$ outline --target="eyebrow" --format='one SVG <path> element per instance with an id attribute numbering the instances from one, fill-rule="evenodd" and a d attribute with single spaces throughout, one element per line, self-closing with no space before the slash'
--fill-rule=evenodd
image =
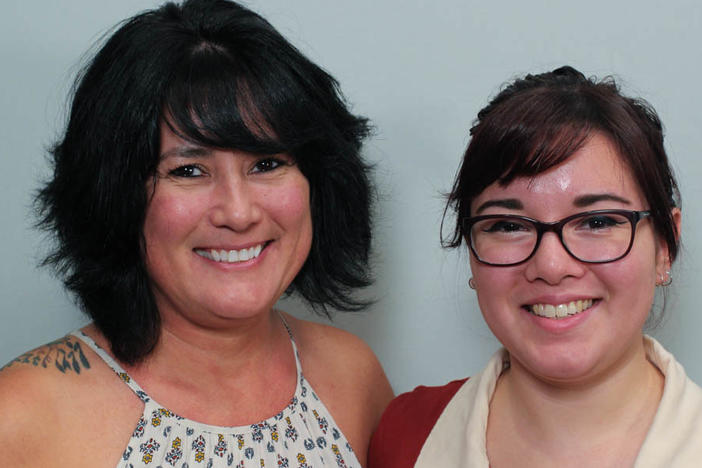
<path id="1" fill-rule="evenodd" d="M 607 193 L 601 194 L 590 194 L 579 196 L 573 201 L 573 205 L 577 207 L 587 207 L 601 201 L 614 201 L 629 205 L 632 203 L 628 200 L 615 194 Z M 509 198 L 507 199 L 503 199 L 489 200 L 481 204 L 476 211 L 476 216 L 490 207 L 499 207 L 507 209 L 516 210 L 524 209 L 523 203 L 519 200 L 515 198 Z"/>
<path id="2" fill-rule="evenodd" d="M 517 210 L 523 209 L 524 207 L 521 201 L 517 199 L 513 198 L 503 199 L 490 200 L 483 203 L 476 209 L 476 214 L 479 214 L 485 210 L 490 207 L 500 207 L 508 209 Z"/>
<path id="3" fill-rule="evenodd" d="M 583 195 L 578 197 L 573 201 L 573 205 L 577 207 L 586 207 L 596 203 L 600 201 L 614 201 L 629 205 L 632 203 L 629 200 L 617 195 L 609 193 L 604 193 L 600 194 L 591 194 Z"/>
<path id="4" fill-rule="evenodd" d="M 171 157 L 196 158 L 200 158 L 208 156 L 212 154 L 211 150 L 205 147 L 197 146 L 178 146 L 161 154 L 160 157 L 161 160 Z"/>

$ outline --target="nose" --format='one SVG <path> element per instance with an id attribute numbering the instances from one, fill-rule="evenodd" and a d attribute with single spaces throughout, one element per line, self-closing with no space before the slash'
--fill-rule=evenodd
<path id="1" fill-rule="evenodd" d="M 227 176 L 217 180 L 212 192 L 212 201 L 210 213 L 210 220 L 214 226 L 226 228 L 239 232 L 244 231 L 259 221 L 262 214 L 255 188 L 251 187 L 244 177 Z"/>
<path id="2" fill-rule="evenodd" d="M 551 285 L 559 284 L 564 279 L 570 277 L 580 277 L 585 273 L 586 269 L 585 264 L 574 258 L 566 251 L 557 234 L 553 232 L 544 233 L 538 248 L 531 259 L 527 262 L 526 271 L 526 276 L 529 281 L 535 281 L 540 279 Z"/>

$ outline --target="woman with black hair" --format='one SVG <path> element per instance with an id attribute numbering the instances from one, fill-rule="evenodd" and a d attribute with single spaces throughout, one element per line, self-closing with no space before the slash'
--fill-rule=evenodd
<path id="1" fill-rule="evenodd" d="M 672 282 L 670 268 L 678 253 L 681 216 L 677 186 L 664 148 L 662 126 L 654 110 L 644 101 L 623 96 L 613 79 L 590 79 L 571 67 L 521 78 L 508 85 L 479 113 L 446 207 L 457 216 L 447 247 L 457 248 L 465 242 L 470 254 L 470 287 L 474 289 L 485 321 L 504 348 L 495 353 L 481 373 L 440 387 L 420 387 L 395 399 L 386 410 L 371 443 L 368 466 L 380 468 L 428 467 L 693 467 L 702 464 L 702 390 L 686 376 L 684 369 L 659 343 L 641 332 L 651 311 L 656 287 L 663 289 Z"/>
<path id="2" fill-rule="evenodd" d="M 40 225 L 56 237 L 56 248 L 48 259 L 93 322 L 89 326 L 13 360 L 0 373 L 0 432 L 4 442 L 2 466 L 324 466 L 363 466 L 369 437 L 393 391 L 372 351 L 357 338 L 338 329 L 293 318 L 273 307 L 281 295 L 296 292 L 323 315 L 332 309 L 357 310 L 367 305 L 353 296 L 353 290 L 369 285 L 371 189 L 368 168 L 360 156 L 361 143 L 368 133 L 367 121 L 348 112 L 334 79 L 303 56 L 259 15 L 226 0 L 187 0 L 181 4 L 169 3 L 126 20 L 104 44 L 77 80 L 66 131 L 52 150 L 54 175 L 37 197 Z"/>

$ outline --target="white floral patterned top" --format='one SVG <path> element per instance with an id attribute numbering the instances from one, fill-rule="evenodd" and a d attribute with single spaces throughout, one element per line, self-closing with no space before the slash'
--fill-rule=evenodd
<path id="1" fill-rule="evenodd" d="M 297 367 L 297 386 L 291 402 L 277 415 L 255 424 L 237 427 L 219 427 L 196 422 L 179 416 L 156 402 L 125 372 L 123 368 L 89 337 L 78 330 L 73 334 L 93 349 L 118 375 L 144 403 L 144 408 L 117 468 L 151 467 L 205 468 L 229 467 L 246 468 L 277 467 L 293 468 L 334 467 L 348 468 L 361 466 L 346 439 L 339 429 L 325 406 L 304 378 L 295 342 L 290 334 Z"/>

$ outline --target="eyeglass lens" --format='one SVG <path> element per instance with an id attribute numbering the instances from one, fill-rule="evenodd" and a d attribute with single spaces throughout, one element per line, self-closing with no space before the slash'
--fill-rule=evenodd
<path id="1" fill-rule="evenodd" d="M 586 262 L 607 262 L 618 258 L 626 253 L 632 240 L 633 229 L 630 220 L 624 215 L 616 213 L 584 213 L 583 215 L 572 219 L 563 225 L 561 239 L 564 246 L 574 257 Z M 472 225 L 470 233 L 473 250 L 481 261 L 498 265 L 505 265 L 519 263 L 530 257 L 536 248 L 539 237 L 537 226 L 532 222 L 519 217 L 506 216 L 481 220 Z"/>

